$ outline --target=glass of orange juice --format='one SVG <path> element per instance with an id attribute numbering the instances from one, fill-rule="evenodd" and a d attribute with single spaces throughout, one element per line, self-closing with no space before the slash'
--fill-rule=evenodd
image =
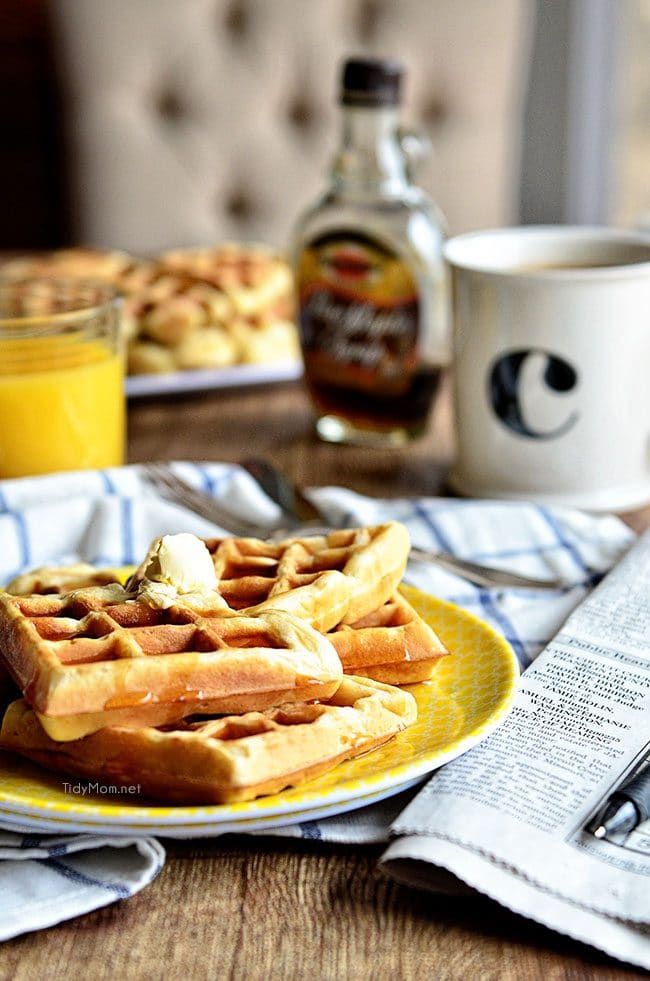
<path id="1" fill-rule="evenodd" d="M 124 461 L 126 406 L 124 388 L 124 363 L 120 326 L 120 297 L 111 286 L 101 283 L 62 279 L 18 280 L 0 279 L 0 477 L 5 478 L 61 471 L 121 465 Z"/>

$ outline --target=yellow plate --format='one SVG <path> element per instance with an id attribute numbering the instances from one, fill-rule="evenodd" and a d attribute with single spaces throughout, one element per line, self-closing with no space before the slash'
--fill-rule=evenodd
<path id="1" fill-rule="evenodd" d="M 418 721 L 382 748 L 359 759 L 340 764 L 330 772 L 295 789 L 253 801 L 227 805 L 149 807 L 127 801 L 123 794 L 110 797 L 84 793 L 86 782 L 66 777 L 67 794 L 64 789 L 64 779 L 6 753 L 0 755 L 0 823 L 22 825 L 26 830 L 109 832 L 113 834 L 146 833 L 185 837 L 262 829 L 328 816 L 382 800 L 421 781 L 427 774 L 480 742 L 503 721 L 512 704 L 517 687 L 518 665 L 510 645 L 492 627 L 460 608 L 409 587 L 402 587 L 403 593 L 438 634 L 452 654 L 438 665 L 434 680 L 409 687 L 418 702 Z"/>

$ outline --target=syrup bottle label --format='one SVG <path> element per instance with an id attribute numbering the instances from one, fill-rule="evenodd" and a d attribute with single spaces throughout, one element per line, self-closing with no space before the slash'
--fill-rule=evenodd
<path id="1" fill-rule="evenodd" d="M 303 248 L 297 267 L 297 283 L 301 340 L 307 380 L 317 384 L 332 384 L 375 394 L 398 395 L 407 392 L 418 369 L 419 355 L 418 345 L 420 304 L 416 283 L 408 267 L 397 253 L 372 237 L 357 233 L 341 231 L 322 235 Z"/>

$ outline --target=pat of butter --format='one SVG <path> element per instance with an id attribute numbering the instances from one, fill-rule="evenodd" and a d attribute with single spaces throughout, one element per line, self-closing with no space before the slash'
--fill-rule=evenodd
<path id="1" fill-rule="evenodd" d="M 186 533 L 162 536 L 154 542 L 144 563 L 143 575 L 137 595 L 150 605 L 163 609 L 173 604 L 178 597 L 190 594 L 210 593 L 217 589 L 218 583 L 212 559 L 204 543 L 194 535 Z"/>

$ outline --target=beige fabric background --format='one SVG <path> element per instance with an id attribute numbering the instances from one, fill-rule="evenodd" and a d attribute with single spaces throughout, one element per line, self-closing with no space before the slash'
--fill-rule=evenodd
<path id="1" fill-rule="evenodd" d="M 235 238 L 264 240 L 284 247 L 296 216 L 323 188 L 328 165 L 338 137 L 338 114 L 335 99 L 340 63 L 347 54 L 370 53 L 399 57 L 408 69 L 404 123 L 421 127 L 433 141 L 434 156 L 419 178 L 445 211 L 452 232 L 507 223 L 515 219 L 520 110 L 525 86 L 533 7 L 531 0 L 58 0 L 52 7 L 64 86 L 64 106 L 77 239 L 83 242 L 142 251 Z"/>

